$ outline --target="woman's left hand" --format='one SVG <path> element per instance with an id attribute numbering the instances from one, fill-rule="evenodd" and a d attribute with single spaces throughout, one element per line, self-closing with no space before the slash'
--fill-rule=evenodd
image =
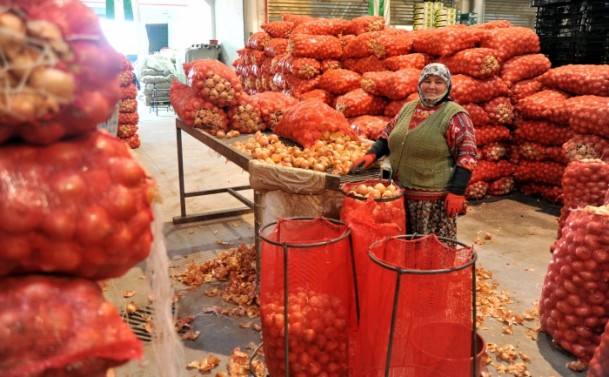
<path id="1" fill-rule="evenodd" d="M 452 217 L 465 213 L 465 197 L 463 196 L 453 194 L 449 192 L 446 196 L 444 202 L 448 217 Z"/>

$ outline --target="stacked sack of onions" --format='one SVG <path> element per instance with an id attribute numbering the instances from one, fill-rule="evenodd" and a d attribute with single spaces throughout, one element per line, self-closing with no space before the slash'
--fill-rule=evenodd
<path id="1" fill-rule="evenodd" d="M 119 112 L 118 119 L 117 136 L 129 145 L 133 149 L 138 148 L 141 143 L 138 133 L 138 129 L 139 117 L 137 109 L 137 88 L 134 81 L 134 68 L 130 61 L 124 56 L 122 56 L 120 77 L 121 95 L 121 100 L 119 104 Z"/>

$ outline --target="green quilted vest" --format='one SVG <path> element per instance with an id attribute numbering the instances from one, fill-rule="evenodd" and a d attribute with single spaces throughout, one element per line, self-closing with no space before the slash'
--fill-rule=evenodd
<path id="1" fill-rule="evenodd" d="M 398 122 L 389 137 L 388 142 L 390 152 L 389 156 L 393 174 L 399 174 L 400 184 L 407 188 L 431 191 L 445 191 L 453 174 L 454 160 L 449 150 L 445 136 L 447 131 L 449 122 L 458 112 L 466 112 L 461 106 L 451 101 L 445 103 L 413 130 L 409 131 L 408 127 L 418 101 L 412 101 L 404 106 L 400 113 Z"/>

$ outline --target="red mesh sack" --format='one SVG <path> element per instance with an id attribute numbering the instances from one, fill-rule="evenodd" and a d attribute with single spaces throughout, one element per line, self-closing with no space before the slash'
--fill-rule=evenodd
<path id="1" fill-rule="evenodd" d="M 334 94 L 344 94 L 355 89 L 360 88 L 362 76 L 356 72 L 345 69 L 335 69 L 324 72 L 321 76 L 318 84 L 319 88 L 327 90 Z"/>
<path id="2" fill-rule="evenodd" d="M 500 75 L 503 80 L 509 83 L 513 83 L 537 77 L 548 71 L 551 67 L 551 61 L 543 54 L 526 54 L 524 55 L 514 56 L 503 63 L 501 69 Z"/>
<path id="3" fill-rule="evenodd" d="M 485 126 L 481 127 L 475 127 L 476 145 L 478 146 L 482 146 L 490 143 L 502 141 L 506 141 L 510 140 L 510 131 L 507 127 L 503 126 Z"/>
<path id="4" fill-rule="evenodd" d="M 609 137 L 609 97 L 589 96 L 585 96 L 585 98 L 580 98 L 580 101 L 573 101 L 569 102 L 571 114 L 569 120 L 569 126 L 576 132 L 586 134 L 592 134 L 605 137 Z"/>
<path id="5" fill-rule="evenodd" d="M 244 94 L 240 96 L 238 101 L 228 109 L 227 113 L 229 121 L 229 129 L 238 131 L 243 134 L 251 134 L 266 129 L 266 125 L 263 120 L 259 102 L 251 98 L 251 95 Z"/>
<path id="6" fill-rule="evenodd" d="M 305 22 L 311 21 L 315 19 L 314 17 L 307 15 L 301 15 L 283 14 L 282 17 L 282 21 L 292 22 L 295 26 Z"/>
<path id="7" fill-rule="evenodd" d="M 265 361 L 271 375 L 295 375 L 299 373 L 309 376 L 315 376 L 325 369 L 331 369 L 337 375 L 346 376 L 349 350 L 348 331 L 356 325 L 356 313 L 354 279 L 349 238 L 349 229 L 344 223 L 323 218 L 307 219 L 281 219 L 261 229 L 261 268 L 265 273 L 261 275 L 260 288 L 260 312 L 264 345 Z M 289 348 L 286 356 L 286 341 Z"/>
<path id="8" fill-rule="evenodd" d="M 287 51 L 297 57 L 307 57 L 319 60 L 328 59 L 337 59 L 342 57 L 343 51 L 342 46 L 338 38 L 332 35 L 320 35 L 298 34 L 291 34 L 289 38 Z"/>
<path id="9" fill-rule="evenodd" d="M 507 20 L 493 20 L 495 21 L 484 22 L 486 23 L 476 24 L 469 27 L 476 30 L 486 30 L 498 28 L 506 28 L 511 27 L 514 25 L 512 23 Z"/>
<path id="10" fill-rule="evenodd" d="M 280 21 L 274 21 L 262 24 L 261 29 L 268 33 L 271 37 L 276 38 L 283 38 L 288 39 L 294 27 L 294 22 L 282 20 Z"/>
<path id="11" fill-rule="evenodd" d="M 245 43 L 245 47 L 258 50 L 264 50 L 266 45 L 268 44 L 272 37 L 267 33 L 263 31 L 259 31 L 251 34 Z"/>
<path id="12" fill-rule="evenodd" d="M 609 66 L 605 64 L 604 65 L 582 64 L 570 64 L 551 69 L 538 78 L 542 84 L 549 88 L 551 88 L 577 95 L 594 95 L 604 97 L 609 97 Z"/>
<path id="13" fill-rule="evenodd" d="M 518 182 L 518 191 L 526 195 L 531 196 L 538 196 L 546 200 L 551 203 L 562 203 L 562 189 L 560 185 L 548 185 L 539 183 L 531 182 Z"/>
<path id="14" fill-rule="evenodd" d="M 521 120 L 514 132 L 514 136 L 519 139 L 538 143 L 546 145 L 559 146 L 568 141 L 574 134 L 572 129 L 544 120 Z"/>
<path id="15" fill-rule="evenodd" d="M 318 88 L 320 82 L 321 76 L 317 76 L 311 79 L 302 79 L 290 74 L 286 74 L 282 77 L 284 78 L 286 87 L 284 93 L 297 97 L 301 94 Z"/>
<path id="16" fill-rule="evenodd" d="M 287 52 L 288 40 L 287 38 L 273 38 L 265 45 L 264 52 L 268 57 L 274 57 L 283 54 Z"/>
<path id="17" fill-rule="evenodd" d="M 422 69 L 433 60 L 430 55 L 422 53 L 409 53 L 409 54 L 394 56 L 383 59 L 383 62 L 387 69 L 394 71 L 396 71 L 408 68 L 413 68 Z"/>
<path id="18" fill-rule="evenodd" d="M 267 57 L 263 50 L 259 50 L 250 48 L 245 48 L 238 51 L 239 55 L 247 65 L 260 65 Z"/>
<path id="19" fill-rule="evenodd" d="M 6 42 L 3 48 L 3 65 L 6 79 L 3 86 L 2 101 L 0 112 L 0 144 L 13 136 L 34 144 L 45 145 L 70 136 L 94 131 L 98 125 L 110 118 L 121 96 L 119 76 L 123 57 L 113 49 L 106 39 L 100 27 L 97 15 L 80 1 L 70 0 L 59 2 L 51 0 L 3 1 L 2 17 L 7 20 L 3 27 L 5 33 L 14 33 L 15 39 Z"/>
<path id="20" fill-rule="evenodd" d="M 498 74 L 501 70 L 501 63 L 493 49 L 476 47 L 459 51 L 452 55 L 448 56 L 444 56 L 436 60 L 439 63 L 446 65 L 452 74 L 463 74 L 478 78 L 486 78 Z"/>
<path id="21" fill-rule="evenodd" d="M 497 28 L 486 30 L 482 33 L 477 33 L 480 37 L 480 46 L 493 49 L 497 51 L 497 56 L 501 62 L 505 62 L 513 57 L 521 55 L 538 53 L 540 50 L 540 44 L 538 36 L 532 28 L 513 26 L 515 27 Z"/>
<path id="22" fill-rule="evenodd" d="M 408 68 L 398 71 L 374 72 L 369 72 L 362 75 L 361 88 L 373 95 L 386 97 L 392 100 L 400 100 L 417 91 L 419 77 L 421 70 L 414 68 Z"/>
<path id="23" fill-rule="evenodd" d="M 138 134 L 135 134 L 125 139 L 119 139 L 121 140 L 132 149 L 134 149 L 138 148 L 141 144 L 141 139 L 140 139 Z"/>
<path id="24" fill-rule="evenodd" d="M 457 25 L 431 30 L 417 30 L 411 33 L 413 42 L 412 48 L 413 52 L 425 53 L 436 56 L 445 56 L 452 55 L 460 51 L 476 47 L 480 39 L 476 31 L 464 25 Z"/>
<path id="25" fill-rule="evenodd" d="M 551 161 L 531 161 L 521 160 L 516 166 L 514 172 L 514 176 L 517 181 L 528 181 L 550 185 L 561 185 L 562 176 L 566 167 L 564 164 Z"/>
<path id="26" fill-rule="evenodd" d="M 117 137 L 122 138 L 127 138 L 132 136 L 136 134 L 138 127 L 134 124 L 132 124 L 118 123 L 117 132 Z"/>
<path id="27" fill-rule="evenodd" d="M 135 99 L 137 96 L 137 89 L 134 83 L 131 84 L 123 87 L 121 87 L 121 99 Z"/>
<path id="28" fill-rule="evenodd" d="M 519 158 L 531 161 L 545 161 L 547 160 L 557 162 L 566 166 L 568 162 L 561 146 L 548 146 L 532 142 L 524 142 L 520 144 L 514 145 L 514 147 Z"/>
<path id="29" fill-rule="evenodd" d="M 381 16 L 366 15 L 353 18 L 348 26 L 345 28 L 344 33 L 349 34 L 358 35 L 367 32 L 385 30 L 385 19 Z"/>
<path id="30" fill-rule="evenodd" d="M 465 110 L 467 111 L 471 118 L 472 122 L 476 129 L 480 127 L 488 125 L 491 121 L 489 115 L 484 108 L 477 104 L 471 103 L 467 103 L 462 105 Z"/>
<path id="31" fill-rule="evenodd" d="M 474 340 L 475 326 L 472 322 L 473 298 L 472 288 L 473 270 L 473 249 L 454 242 L 446 244 L 434 235 L 416 237 L 408 236 L 386 237 L 371 245 L 368 255 L 371 260 L 368 264 L 365 296 L 360 301 L 360 324 L 356 337 L 356 351 L 353 365 L 350 369 L 350 376 L 383 376 L 387 367 L 391 376 L 417 377 L 422 376 L 438 376 L 465 377 L 472 376 L 472 344 Z M 482 341 L 478 336 L 476 345 L 482 350 Z M 396 331 L 389 337 L 392 326 Z"/>
<path id="32" fill-rule="evenodd" d="M 292 35 L 298 34 L 321 35 L 334 35 L 334 36 L 343 34 L 345 29 L 350 25 L 350 21 L 342 18 L 316 18 L 296 25 L 292 31 Z"/>
<path id="33" fill-rule="evenodd" d="M 29 275 L 0 279 L 0 326 L 3 330 L 0 334 L 0 368 L 4 377 L 40 377 L 44 376 L 89 377 L 104 377 L 108 369 L 123 364 L 129 360 L 141 358 L 143 351 L 142 345 L 111 303 L 106 301 L 98 284 L 89 280 L 46 276 Z"/>
<path id="34" fill-rule="evenodd" d="M 298 78 L 309 79 L 319 74 L 321 66 L 319 61 L 311 58 L 300 58 L 294 57 L 288 54 L 284 54 L 274 62 L 281 71 L 285 73 L 290 73 Z"/>
<path id="35" fill-rule="evenodd" d="M 566 157 L 570 161 L 576 161 L 584 159 L 598 159 L 605 160 L 609 159 L 609 139 L 600 136 L 594 135 L 578 134 L 576 133 L 561 146 Z"/>
<path id="36" fill-rule="evenodd" d="M 465 194 L 466 198 L 476 200 L 483 199 L 487 195 L 489 184 L 484 181 L 479 181 L 470 183 L 467 187 Z"/>
<path id="37" fill-rule="evenodd" d="M 503 160 L 495 162 L 480 160 L 477 165 L 472 174 L 470 181 L 472 183 L 479 181 L 493 181 L 502 177 L 507 176 L 513 174 L 515 169 L 514 165 L 507 161 Z"/>
<path id="38" fill-rule="evenodd" d="M 497 76 L 493 76 L 489 78 L 480 80 L 466 75 L 459 74 L 452 76 L 452 87 L 451 96 L 458 104 L 487 102 L 497 97 L 509 95 L 510 91 L 509 87 L 506 82 Z"/>
<path id="39" fill-rule="evenodd" d="M 397 29 L 386 30 L 363 33 L 359 35 L 352 40 L 348 42 L 344 49 L 344 58 L 361 58 L 372 55 L 380 59 L 407 54 L 410 52 L 412 45 L 412 40 L 408 31 Z"/>
<path id="40" fill-rule="evenodd" d="M 317 140 L 321 140 L 324 134 L 328 132 L 331 133 L 339 132 L 351 137 L 355 140 L 360 140 L 355 132 L 350 126 L 347 120 L 342 114 L 331 107 L 320 101 L 315 99 L 308 99 L 300 102 L 288 109 L 273 130 L 277 135 L 296 142 L 305 147 L 311 147 Z"/>
<path id="41" fill-rule="evenodd" d="M 251 96 L 250 99 L 258 104 L 263 121 L 266 127 L 267 128 L 272 130 L 276 124 L 280 121 L 285 111 L 298 102 L 296 98 L 286 94 L 277 92 L 263 92 Z"/>
<path id="42" fill-rule="evenodd" d="M 131 71 L 121 71 L 119 74 L 119 84 L 121 87 L 125 87 L 131 84 L 133 84 L 134 76 L 135 76 L 133 72 Z"/>
<path id="43" fill-rule="evenodd" d="M 382 115 L 387 102 L 384 98 L 372 95 L 360 88 L 349 91 L 343 95 L 336 97 L 335 102 L 335 106 L 336 110 L 348 118 L 363 115 Z"/>
<path id="44" fill-rule="evenodd" d="M 360 74 L 363 74 L 367 72 L 371 72 L 386 71 L 383 61 L 375 56 L 366 56 L 368 57 L 353 59 L 345 59 L 342 63 L 342 68 L 349 70 L 354 71 Z"/>
<path id="45" fill-rule="evenodd" d="M 364 115 L 359 116 L 349 120 L 351 127 L 356 131 L 358 135 L 366 138 L 371 140 L 375 140 L 379 138 L 382 132 L 386 126 L 390 119 L 390 118 L 382 116 Z"/>
<path id="46" fill-rule="evenodd" d="M 175 80 L 171 82 L 170 97 L 170 101 L 174 110 L 179 118 L 187 125 L 202 129 L 215 136 L 220 131 L 227 131 L 229 122 L 228 117 L 224 110 L 200 98 L 194 89 L 187 85 Z"/>
<path id="47" fill-rule="evenodd" d="M 150 226 L 153 218 L 151 207 L 154 183 L 121 140 L 103 131 L 95 131 L 90 133 L 41 147 L 24 144 L 9 144 L 0 149 L 0 195 L 3 199 L 0 203 L 0 275 L 36 272 L 57 273 L 94 279 L 101 279 L 121 276 L 130 268 L 148 256 L 152 238 Z"/>
<path id="48" fill-rule="evenodd" d="M 505 143 L 497 142 L 493 142 L 484 145 L 484 146 L 478 148 L 481 158 L 487 161 L 498 161 L 502 159 L 506 156 L 507 152 L 507 148 Z"/>
<path id="49" fill-rule="evenodd" d="M 607 294 L 609 287 L 606 276 L 609 272 L 609 242 L 607 230 L 609 226 L 608 209 L 603 206 L 597 207 L 589 206 L 584 208 L 574 209 L 568 216 L 560 238 L 557 242 L 544 279 L 539 307 L 542 329 L 548 333 L 556 344 L 576 357 L 578 361 L 586 363 L 590 361 L 598 344 L 608 317 L 607 308 Z"/>
<path id="50" fill-rule="evenodd" d="M 535 79 L 527 79 L 529 80 L 524 80 L 513 83 L 511 87 L 512 92 L 511 97 L 514 104 L 517 104 L 520 100 L 538 92 L 542 90 L 543 86 L 539 80 Z"/>
<path id="51" fill-rule="evenodd" d="M 552 108 L 563 107 L 565 106 L 568 96 L 564 93 L 553 89 L 545 89 L 520 100 L 517 105 L 517 109 L 520 115 L 529 119 L 548 119 L 548 113 Z"/>
<path id="52" fill-rule="evenodd" d="M 231 106 L 237 102 L 242 92 L 242 87 L 239 78 L 234 70 L 217 60 L 213 59 L 200 59 L 190 62 L 184 63 L 184 70 L 188 79 L 190 86 L 196 89 L 198 95 L 202 98 L 217 106 L 222 107 Z"/>
<path id="53" fill-rule="evenodd" d="M 120 101 L 119 106 L 119 112 L 122 113 L 132 113 L 137 111 L 137 100 L 133 99 L 125 99 Z"/>
<path id="54" fill-rule="evenodd" d="M 396 100 L 390 101 L 385 108 L 383 112 L 383 115 L 387 117 L 392 118 L 397 115 L 403 106 L 408 102 L 410 102 L 411 101 L 407 98 L 408 99 Z"/>
<path id="55" fill-rule="evenodd" d="M 591 360 L 590 361 L 588 367 L 587 377 L 601 377 L 609 375 L 609 321 L 605 326 L 604 333 L 600 336 L 599 345 L 596 349 Z"/>
<path id="56" fill-rule="evenodd" d="M 488 194 L 495 196 L 499 196 L 506 195 L 512 192 L 515 188 L 515 184 L 514 177 L 510 176 L 506 176 L 508 177 L 503 177 L 489 183 Z"/>
<path id="57" fill-rule="evenodd" d="M 334 104 L 335 97 L 332 93 L 324 89 L 314 89 L 307 92 L 301 93 L 298 97 L 299 100 L 316 99 L 321 101 L 330 106 Z"/>
<path id="58" fill-rule="evenodd" d="M 514 109 L 509 98 L 505 96 L 501 96 L 493 99 L 487 102 L 481 104 L 484 110 L 488 113 L 490 121 L 494 123 L 503 124 L 512 124 L 514 121 Z"/>
<path id="59" fill-rule="evenodd" d="M 331 69 L 338 69 L 342 68 L 342 64 L 341 61 L 334 59 L 325 59 L 320 62 L 321 66 L 321 72 L 325 72 Z"/>
<path id="60" fill-rule="evenodd" d="M 119 113 L 118 116 L 118 121 L 119 123 L 138 124 L 139 122 L 139 114 L 136 112 L 132 113 Z"/>

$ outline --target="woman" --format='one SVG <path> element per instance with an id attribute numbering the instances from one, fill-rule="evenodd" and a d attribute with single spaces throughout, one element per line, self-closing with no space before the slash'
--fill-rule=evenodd
<path id="1" fill-rule="evenodd" d="M 465 211 L 465 191 L 477 162 L 477 152 L 473 124 L 466 110 L 452 100 L 449 96 L 451 88 L 451 76 L 447 67 L 438 63 L 431 63 L 422 70 L 418 85 L 419 100 L 406 103 L 400 111 L 387 125 L 384 131 L 365 156 L 355 161 L 352 170 L 366 169 L 380 157 L 388 155 L 393 176 L 405 190 L 406 225 L 408 234 L 428 234 L 433 233 L 440 237 L 456 239 L 456 217 Z"/>

